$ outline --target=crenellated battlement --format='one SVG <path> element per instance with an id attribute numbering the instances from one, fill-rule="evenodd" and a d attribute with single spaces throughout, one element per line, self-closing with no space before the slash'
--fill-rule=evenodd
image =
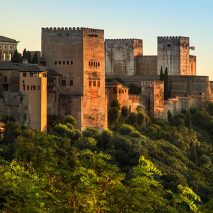
<path id="1" fill-rule="evenodd" d="M 129 38 L 127 39 L 105 39 L 105 43 L 110 43 L 110 44 L 114 43 L 118 44 L 119 42 L 121 44 L 129 42 L 130 43 L 137 42 L 142 43 L 142 39 L 139 39 Z"/>
<path id="2" fill-rule="evenodd" d="M 44 28 L 43 26 L 42 31 L 43 32 L 48 32 L 46 33 L 51 32 L 61 33 L 82 32 L 90 33 L 99 34 L 103 34 L 104 32 L 104 30 L 98 29 L 87 28 L 81 27 L 48 27 Z"/>
<path id="3" fill-rule="evenodd" d="M 185 40 L 185 39 L 189 40 L 189 37 L 179 36 L 159 36 L 157 37 L 158 41 L 158 42 L 162 42 L 175 41 Z"/>
<path id="4" fill-rule="evenodd" d="M 179 41 L 181 37 L 179 36 L 159 36 L 158 39 L 159 42 L 172 41 Z"/>

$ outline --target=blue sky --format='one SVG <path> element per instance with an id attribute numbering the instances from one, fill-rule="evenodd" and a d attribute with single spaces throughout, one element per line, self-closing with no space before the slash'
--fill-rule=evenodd
<path id="1" fill-rule="evenodd" d="M 209 75 L 213 81 L 213 0 L 56 0 L 0 0 L 0 21 L 0 35 L 7 36 L 20 41 L 18 48 L 20 52 L 25 48 L 32 50 L 40 50 L 41 27 L 88 27 L 101 29 L 105 29 L 105 38 L 139 38 L 143 39 L 144 45 L 144 54 L 151 55 L 156 54 L 157 50 L 157 36 L 189 36 L 191 40 L 191 45 L 195 46 L 196 50 L 191 53 L 197 55 L 197 71 L 198 75 Z"/>

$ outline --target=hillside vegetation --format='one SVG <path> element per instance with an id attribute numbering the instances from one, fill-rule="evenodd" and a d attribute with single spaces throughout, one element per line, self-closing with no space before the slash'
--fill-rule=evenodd
<path id="1" fill-rule="evenodd" d="M 7 121 L 4 138 L 0 143 L 0 212 L 21 212 L 32 213 L 37 212 L 41 213 L 54 212 L 95 212 L 99 213 L 108 212 L 118 212 L 122 213 L 131 212 L 169 212 L 213 212 L 213 106 L 210 102 L 201 110 L 192 109 L 175 117 L 168 113 L 168 122 L 159 119 L 152 122 L 140 107 L 137 113 L 129 113 L 128 109 L 124 107 L 120 110 L 118 104 L 114 103 L 109 111 L 110 130 L 99 131 L 95 129 L 87 129 L 81 133 L 76 127 L 76 122 L 71 116 L 67 116 L 62 120 L 52 120 L 48 134 L 42 133 L 25 128 L 12 121 Z"/>

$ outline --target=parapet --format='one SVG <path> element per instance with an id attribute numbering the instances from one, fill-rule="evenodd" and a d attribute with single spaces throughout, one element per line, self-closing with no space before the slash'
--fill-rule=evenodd
<path id="1" fill-rule="evenodd" d="M 112 44 L 113 43 L 117 43 L 115 44 L 119 43 L 123 44 L 124 43 L 137 42 L 141 43 L 144 41 L 141 39 L 129 38 L 127 39 L 105 39 L 105 43 L 109 44 L 108 43 Z"/>
<path id="2" fill-rule="evenodd" d="M 81 27 L 60 27 L 62 28 L 58 27 L 57 28 L 55 27 L 48 27 L 44 28 L 43 26 L 42 31 L 43 32 L 47 32 L 45 33 L 52 32 L 63 33 L 76 32 L 80 32 L 93 33 L 97 34 L 101 33 L 100 34 L 104 33 L 104 30 L 98 29 L 87 28 Z"/>
<path id="3" fill-rule="evenodd" d="M 176 82 L 176 83 L 179 82 L 196 82 L 200 83 L 205 82 L 209 82 L 209 76 L 203 76 L 187 75 L 183 75 L 179 76 L 169 76 L 168 79 L 169 81 Z"/>
<path id="4" fill-rule="evenodd" d="M 185 39 L 189 40 L 189 37 L 179 36 L 158 36 L 157 38 L 158 42 L 162 42 L 175 41 L 180 41 L 181 39 Z"/>

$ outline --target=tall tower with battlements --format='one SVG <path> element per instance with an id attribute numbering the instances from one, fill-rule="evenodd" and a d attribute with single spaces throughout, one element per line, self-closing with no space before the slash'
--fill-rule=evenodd
<path id="1" fill-rule="evenodd" d="M 192 56 L 190 56 L 190 49 L 194 49 L 190 46 L 190 42 L 189 37 L 173 37 L 169 36 L 171 37 L 158 37 L 157 42 L 158 49 L 157 62 L 157 71 L 159 75 L 162 68 L 163 72 L 167 67 L 168 71 L 168 75 L 196 75 L 196 61 L 195 63 L 196 58 Z"/>
<path id="2" fill-rule="evenodd" d="M 135 74 L 136 72 L 136 57 L 139 56 L 143 55 L 143 41 L 140 39 L 106 39 L 105 42 L 105 47 L 106 67 L 106 74 L 109 75 L 131 76 Z"/>
<path id="3" fill-rule="evenodd" d="M 62 116 L 66 114 L 71 114 L 77 119 L 80 129 L 84 129 L 87 127 L 94 127 L 102 129 L 107 127 L 107 108 L 105 88 L 105 68 L 104 45 L 104 31 L 95 29 L 85 28 L 42 28 L 42 59 L 46 64 L 49 71 L 56 72 L 61 75 L 58 116 Z"/>

